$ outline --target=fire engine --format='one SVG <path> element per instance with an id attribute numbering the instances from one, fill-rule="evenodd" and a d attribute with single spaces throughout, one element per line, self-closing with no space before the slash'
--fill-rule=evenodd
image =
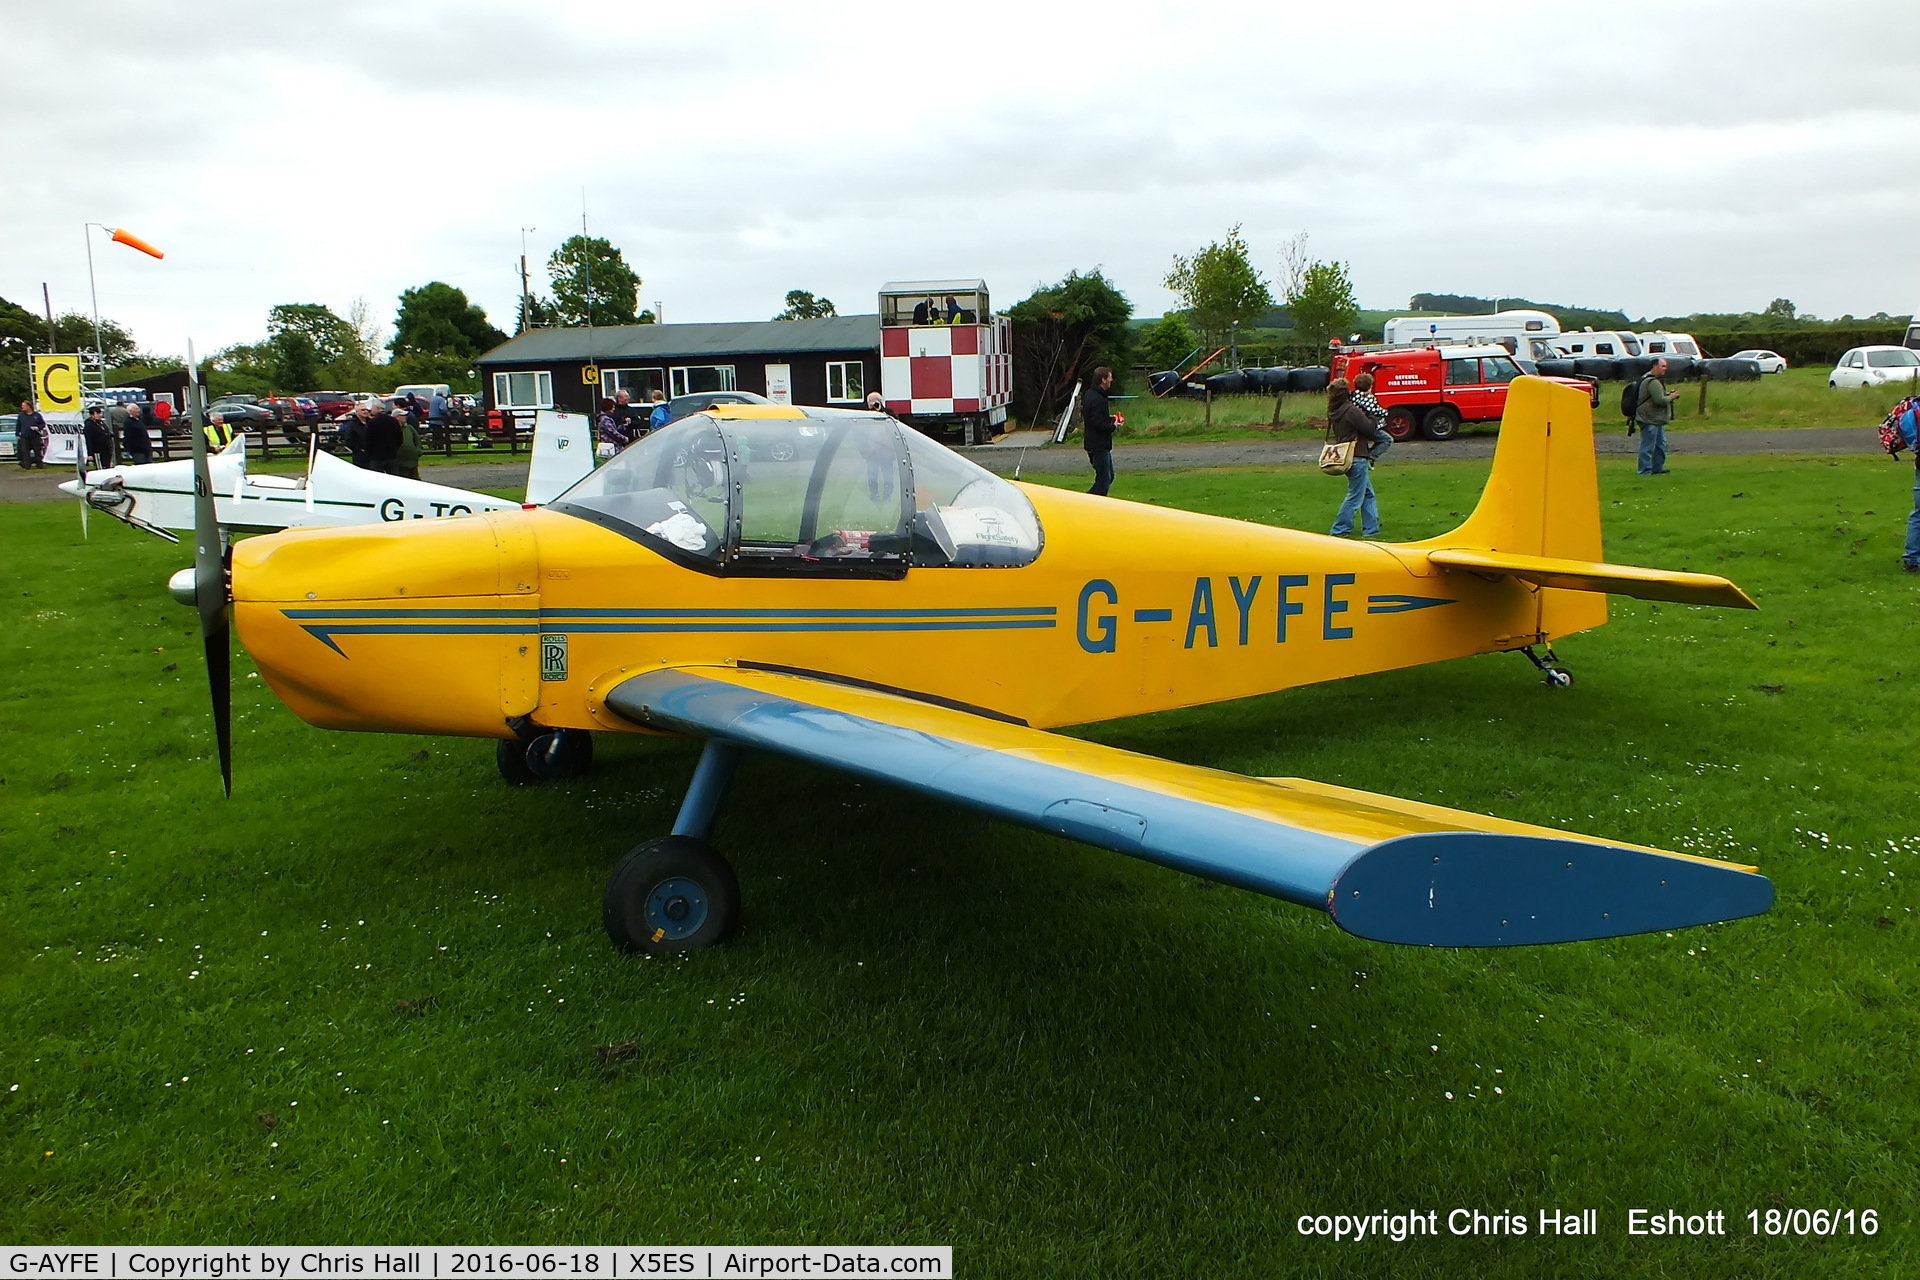
<path id="1" fill-rule="evenodd" d="M 889 413 L 935 437 L 957 428 L 964 444 L 986 444 L 1007 416 L 1012 377 L 1010 321 L 992 313 L 985 281 L 976 279 L 894 282 L 883 285 L 879 298 L 881 333 L 881 391 Z"/>
<path id="2" fill-rule="evenodd" d="M 1499 421 L 1504 411 L 1509 383 L 1524 372 L 1503 345 L 1442 346 L 1418 345 L 1405 347 L 1351 346 L 1334 351 L 1330 376 L 1352 380 L 1364 371 L 1374 374 L 1374 394 L 1387 413 L 1384 428 L 1396 441 L 1409 439 L 1418 429 L 1431 439 L 1444 440 L 1455 436 L 1463 422 Z M 1598 383 L 1588 379 L 1552 378 L 1587 393 L 1592 404 L 1598 404 Z"/>

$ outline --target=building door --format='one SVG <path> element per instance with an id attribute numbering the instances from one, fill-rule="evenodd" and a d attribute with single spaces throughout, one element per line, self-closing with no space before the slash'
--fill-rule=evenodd
<path id="1" fill-rule="evenodd" d="M 791 375 L 791 367 L 788 363 L 766 365 L 766 383 L 768 399 L 777 404 L 792 405 Z"/>

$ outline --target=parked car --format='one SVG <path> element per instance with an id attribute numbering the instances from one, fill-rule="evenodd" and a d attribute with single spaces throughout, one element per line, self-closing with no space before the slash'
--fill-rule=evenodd
<path id="1" fill-rule="evenodd" d="M 355 404 L 348 393 L 340 391 L 312 391 L 305 394 L 304 398 L 313 400 L 322 416 L 333 419 L 352 412 Z"/>
<path id="2" fill-rule="evenodd" d="M 17 414 L 0 415 L 0 458 L 12 459 L 17 457 L 17 445 L 16 428 Z"/>
<path id="3" fill-rule="evenodd" d="M 215 399 L 208 407 L 208 411 L 221 413 L 224 421 L 237 426 L 244 425 L 255 426 L 276 421 L 274 413 L 257 396 L 241 394 L 229 394 Z"/>
<path id="4" fill-rule="evenodd" d="M 1783 357 L 1772 351 L 1756 349 L 1749 349 L 1735 353 L 1731 358 L 1736 359 L 1751 360 L 1758 364 L 1763 374 L 1785 372 L 1788 364 Z"/>
<path id="5" fill-rule="evenodd" d="M 766 397 L 752 393 L 737 391 L 716 391 L 697 393 L 676 397 L 667 402 L 670 423 L 718 404 L 770 404 L 775 403 Z"/>
<path id="6" fill-rule="evenodd" d="M 1911 380 L 1920 375 L 1920 353 L 1904 347 L 1880 345 L 1856 348 L 1845 353 L 1828 377 L 1831 388 L 1852 388 L 1883 385 Z"/>

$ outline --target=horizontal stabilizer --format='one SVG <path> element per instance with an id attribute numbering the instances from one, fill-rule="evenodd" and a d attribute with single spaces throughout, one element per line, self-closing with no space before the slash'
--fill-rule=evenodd
<path id="1" fill-rule="evenodd" d="M 1171 762 L 907 697 L 804 675 L 715 666 L 657 670 L 630 677 L 606 692 L 605 707 L 628 721 L 781 754 L 887 783 L 1014 822 L 1331 913 L 1348 932 L 1383 941 L 1440 946 L 1494 946 L 1581 940 L 1668 929 L 1758 914 L 1772 905 L 1773 885 L 1753 869 L 1296 779 L 1259 779 Z"/>
<path id="2" fill-rule="evenodd" d="M 1480 550 L 1440 548 L 1427 553 L 1431 564 L 1482 574 L 1502 574 L 1548 588 L 1619 595 L 1659 601 L 1751 609 L 1759 607 L 1739 587 L 1726 578 L 1708 574 L 1653 569 L 1598 562 Z"/>

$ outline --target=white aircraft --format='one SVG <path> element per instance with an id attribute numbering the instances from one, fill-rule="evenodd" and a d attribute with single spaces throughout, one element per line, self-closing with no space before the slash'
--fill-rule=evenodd
<path id="1" fill-rule="evenodd" d="M 219 525 L 231 528 L 266 529 L 338 526 L 447 517 L 522 507 L 523 503 L 442 485 L 362 469 L 311 446 L 305 474 L 247 474 L 246 436 L 242 434 L 208 462 Z M 99 469 L 59 486 L 64 491 L 82 498 L 87 506 L 174 542 L 180 540 L 168 530 L 194 528 L 194 490 L 191 460 L 182 460 Z M 594 469 L 594 453 L 590 417 L 542 410 L 536 419 L 525 504 L 545 505 Z"/>

